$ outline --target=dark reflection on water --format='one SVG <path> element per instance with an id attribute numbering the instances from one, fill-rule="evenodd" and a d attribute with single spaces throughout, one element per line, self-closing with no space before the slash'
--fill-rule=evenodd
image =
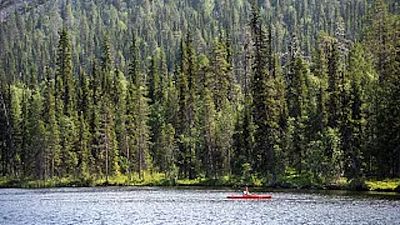
<path id="1" fill-rule="evenodd" d="M 18 189 L 0 189 L 0 224 L 111 224 L 147 224 L 151 225 L 166 224 L 202 224 L 206 225 L 211 224 L 318 224 L 386 224 L 391 225 L 400 224 L 400 195 L 387 193 L 360 193 L 341 191 L 301 191 L 293 190 L 289 191 L 265 190 L 261 192 L 272 194 L 273 198 L 269 200 L 227 200 L 226 196 L 236 192 L 232 190 L 226 189 L 164 188 L 110 187 L 103 188 L 67 188 L 30 190 Z"/>

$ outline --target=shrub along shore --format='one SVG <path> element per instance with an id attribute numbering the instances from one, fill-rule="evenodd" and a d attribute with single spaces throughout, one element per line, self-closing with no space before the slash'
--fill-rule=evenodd
<path id="1" fill-rule="evenodd" d="M 318 182 L 305 175 L 290 175 L 280 178 L 273 184 L 257 177 L 253 177 L 249 180 L 245 181 L 239 177 L 231 177 L 227 176 L 217 179 L 195 178 L 197 179 L 171 179 L 162 174 L 145 174 L 140 179 L 138 175 L 127 176 L 122 175 L 99 178 L 77 178 L 71 177 L 44 179 L 40 180 L 27 178 L 23 179 L 19 179 L 15 177 L 0 177 L 0 188 L 41 188 L 64 187 L 85 187 L 108 186 L 193 186 L 216 187 L 239 187 L 246 186 L 261 188 L 292 189 L 315 190 L 339 190 L 362 191 L 396 192 L 400 193 L 400 179 L 368 179 L 356 181 L 350 181 L 342 177 L 328 183 Z"/>

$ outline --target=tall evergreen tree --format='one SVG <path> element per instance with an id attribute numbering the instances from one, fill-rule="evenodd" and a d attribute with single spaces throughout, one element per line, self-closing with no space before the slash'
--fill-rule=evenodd
<path id="1" fill-rule="evenodd" d="M 253 116 L 256 127 L 255 132 L 255 148 L 256 152 L 254 152 L 255 162 L 255 169 L 259 172 L 265 174 L 270 173 L 272 176 L 272 182 L 275 182 L 276 177 L 275 164 L 275 148 L 277 147 L 278 129 L 278 113 L 275 96 L 274 78 L 268 73 L 268 41 L 263 27 L 260 20 L 259 9 L 253 1 L 252 8 L 252 15 L 250 25 L 252 29 L 254 50 L 254 62 L 252 68 L 253 72 L 252 87 L 253 105 L 252 103 Z"/>
<path id="2" fill-rule="evenodd" d="M 79 117 L 79 136 L 77 144 L 77 148 L 79 149 L 79 165 L 79 175 L 84 178 L 89 178 L 90 174 L 89 168 L 90 164 L 90 138 L 89 127 L 87 123 L 83 114 L 82 113 Z"/>
<path id="3" fill-rule="evenodd" d="M 366 44 L 372 53 L 375 66 L 380 81 L 376 87 L 376 100 L 374 103 L 374 118 L 373 116 L 374 129 L 373 133 L 374 139 L 373 153 L 374 157 L 377 161 L 377 175 L 381 177 L 391 176 L 395 176 L 400 173 L 398 156 L 399 148 L 398 130 L 396 126 L 398 119 L 398 76 L 395 75 L 398 74 L 398 39 L 399 27 L 397 22 L 398 18 L 388 13 L 388 8 L 384 1 L 378 0 L 373 3 L 369 15 L 369 26 L 365 40 Z"/>
<path id="4" fill-rule="evenodd" d="M 58 121 L 56 117 L 56 113 L 55 84 L 54 79 L 51 78 L 50 72 L 48 69 L 46 77 L 46 85 L 44 93 L 44 105 L 43 118 L 46 125 L 47 139 L 47 162 L 48 160 L 47 167 L 47 171 L 45 176 L 49 176 L 52 177 L 57 175 L 55 170 L 61 165 L 60 158 L 61 147 L 60 144 L 60 133 Z"/>
<path id="5" fill-rule="evenodd" d="M 211 79 L 210 85 L 214 85 L 209 88 L 215 93 L 214 96 L 216 109 L 219 111 L 226 100 L 230 99 L 231 90 L 233 81 L 232 76 L 230 69 L 230 65 L 228 59 L 228 50 L 226 45 L 224 41 L 220 39 L 215 40 L 213 44 L 213 50 L 211 63 L 212 67 L 212 71 L 213 77 L 209 79 Z"/>
<path id="6" fill-rule="evenodd" d="M 160 151 L 164 154 L 161 155 L 165 158 L 161 161 L 160 170 L 165 172 L 167 178 L 171 179 L 176 177 L 175 158 L 175 152 L 177 148 L 175 137 L 175 130 L 172 124 L 168 123 L 167 125 L 162 124 L 161 131 Z"/>
<path id="7" fill-rule="evenodd" d="M 0 173 L 4 176 L 10 174 L 15 174 L 14 168 L 15 162 L 15 149 L 13 143 L 13 133 L 12 126 L 13 126 L 11 118 L 11 106 L 10 102 L 11 94 L 10 85 L 6 85 L 4 82 L 0 86 L 0 125 L 4 128 L 0 132 L 0 144 L 1 158 L 0 165 L 1 170 Z"/>
<path id="8" fill-rule="evenodd" d="M 217 178 L 217 173 L 220 169 L 219 165 L 221 162 L 220 156 L 221 157 L 220 153 L 217 149 L 216 143 L 216 139 L 215 108 L 211 92 L 207 84 L 204 89 L 203 97 L 204 107 L 203 111 L 204 121 L 204 135 L 203 133 L 204 141 L 204 146 L 205 150 L 204 155 L 204 161 L 205 167 L 206 177 L 211 178 Z"/>
<path id="9" fill-rule="evenodd" d="M 178 117 L 180 120 L 178 123 L 177 135 L 179 139 L 179 149 L 180 151 L 177 159 L 179 164 L 180 175 L 192 179 L 196 177 L 195 168 L 198 160 L 195 157 L 196 153 L 195 142 L 196 128 L 195 124 L 196 118 L 196 87 L 197 83 L 196 78 L 197 72 L 195 54 L 192 37 L 190 33 L 187 33 L 184 41 L 181 46 L 181 66 L 178 80 L 179 96 L 179 106 Z"/>
<path id="10" fill-rule="evenodd" d="M 91 155 L 90 156 L 90 165 L 91 173 L 99 174 L 100 169 L 99 166 L 101 158 L 101 144 L 100 121 L 100 108 L 102 100 L 101 86 L 100 73 L 97 68 L 96 64 L 94 63 L 90 80 L 90 111 L 89 126 L 89 130 L 91 135 L 90 142 Z"/>
<path id="11" fill-rule="evenodd" d="M 115 106 L 115 126 L 116 140 L 118 144 L 118 151 L 120 157 L 126 156 L 127 150 L 129 148 L 129 144 L 128 139 L 129 133 L 127 130 L 127 121 L 128 117 L 127 112 L 128 88 L 129 83 L 127 81 L 124 75 L 121 71 L 117 70 L 115 72 L 114 92 L 115 98 L 114 102 Z M 122 166 L 126 168 L 126 163 Z"/>
<path id="12" fill-rule="evenodd" d="M 42 98 L 38 89 L 34 89 L 29 101 L 29 113 L 27 119 L 27 126 L 29 137 L 27 146 L 29 150 L 26 154 L 24 162 L 25 170 L 25 175 L 30 176 L 41 179 L 44 178 L 46 164 L 45 160 L 46 156 L 45 139 L 46 136 L 44 124 L 41 117 L 42 111 Z"/>
<path id="13" fill-rule="evenodd" d="M 146 96 L 147 94 L 143 79 L 137 79 L 137 82 L 135 86 L 133 102 L 135 108 L 133 112 L 134 128 L 133 152 L 134 154 L 133 160 L 135 164 L 135 170 L 139 175 L 139 179 L 143 179 L 143 172 L 147 169 L 152 169 L 153 166 L 151 161 L 149 152 L 150 144 L 150 128 L 148 124 L 149 120 L 149 100 Z"/>
<path id="14" fill-rule="evenodd" d="M 131 179 L 131 172 L 136 171 L 133 162 L 136 158 L 136 148 L 136 131 L 137 127 L 136 126 L 138 121 L 136 121 L 137 101 L 137 92 L 138 84 L 143 81 L 141 76 L 140 78 L 140 65 L 138 57 L 138 53 L 137 42 L 135 34 L 133 34 L 132 43 L 130 47 L 130 62 L 128 66 L 128 76 L 127 74 L 128 81 L 126 99 L 126 122 L 125 126 L 127 131 L 127 135 L 124 141 L 126 143 L 126 147 L 125 151 L 123 155 L 125 158 L 125 172 L 129 174 L 129 179 Z"/>
<path id="15" fill-rule="evenodd" d="M 100 135 L 100 144 L 99 155 L 100 161 L 96 163 L 101 165 L 101 174 L 104 175 L 107 181 L 111 175 L 119 175 L 120 171 L 119 162 L 119 154 L 117 146 L 116 136 L 114 128 L 115 127 L 114 120 L 114 112 L 112 108 L 112 102 L 107 96 L 102 98 L 102 102 L 101 103 L 100 108 L 103 113 L 100 119 L 100 127 L 99 131 Z"/>
<path id="16" fill-rule="evenodd" d="M 306 117 L 307 113 L 306 108 L 306 80 L 308 75 L 308 71 L 305 63 L 302 58 L 298 55 L 294 55 L 292 64 L 293 76 L 288 79 L 287 98 L 289 120 L 291 120 L 291 124 L 294 128 L 292 135 L 290 149 L 291 160 L 296 169 L 301 173 L 303 168 L 302 164 L 304 159 L 307 140 L 306 129 Z"/>
<path id="17" fill-rule="evenodd" d="M 75 91 L 75 80 L 73 75 L 72 54 L 72 49 L 69 34 L 65 28 L 64 28 L 59 32 L 60 36 L 57 54 L 57 61 L 56 84 L 56 95 L 63 101 L 64 111 L 65 116 L 71 116 L 75 111 L 76 100 Z"/>
<path id="18" fill-rule="evenodd" d="M 371 70 L 371 65 L 368 65 L 368 57 L 364 52 L 363 48 L 360 44 L 356 44 L 351 50 L 349 58 L 349 66 L 348 73 L 351 79 L 349 89 L 347 95 L 348 100 L 346 106 L 345 104 L 347 114 L 344 114 L 343 121 L 343 133 L 342 135 L 343 149 L 346 158 L 345 167 L 346 165 L 345 172 L 347 177 L 356 179 L 360 179 L 362 175 L 362 162 L 364 155 L 364 151 L 362 143 L 366 141 L 365 136 L 365 128 L 366 114 L 368 107 L 365 101 L 367 100 L 366 92 L 374 78 L 374 74 Z M 363 91 L 361 86 L 365 86 Z"/>
<path id="19" fill-rule="evenodd" d="M 111 93 L 114 78 L 113 77 L 113 72 L 112 68 L 113 66 L 113 62 L 111 52 L 111 46 L 110 41 L 108 36 L 105 36 L 103 43 L 102 50 L 100 65 L 101 67 L 101 77 L 100 75 L 101 83 L 101 88 L 103 95 L 110 95 Z"/>

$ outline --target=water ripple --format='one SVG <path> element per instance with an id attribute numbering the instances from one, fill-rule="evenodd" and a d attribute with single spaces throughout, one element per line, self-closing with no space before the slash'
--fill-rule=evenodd
<path id="1" fill-rule="evenodd" d="M 228 225 L 243 224 L 333 224 L 400 224 L 400 201 L 376 197 L 335 194 L 322 192 L 318 193 L 272 192 L 273 198 L 266 201 L 239 201 L 226 199 L 226 196 L 234 192 L 230 190 L 203 190 L 160 188 L 133 188 L 108 187 L 104 188 L 69 188 L 30 190 L 14 189 L 0 189 L 0 225 L 45 224 L 126 224 L 155 225 L 170 224 L 175 225 L 182 224 L 197 225 L 224 224 Z"/>

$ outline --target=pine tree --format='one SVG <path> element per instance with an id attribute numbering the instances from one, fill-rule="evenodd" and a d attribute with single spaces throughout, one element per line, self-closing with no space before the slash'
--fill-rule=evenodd
<path id="1" fill-rule="evenodd" d="M 89 127 L 86 122 L 83 114 L 82 113 L 79 117 L 79 137 L 77 145 L 77 147 L 79 150 L 79 175 L 82 177 L 87 179 L 90 175 L 89 167 L 90 163 L 90 138 Z"/>
<path id="2" fill-rule="evenodd" d="M 30 102 L 28 108 L 29 112 L 27 118 L 27 127 L 29 135 L 29 139 L 27 141 L 27 145 L 28 151 L 24 153 L 26 154 L 24 162 L 25 166 L 25 176 L 32 176 L 40 179 L 44 178 L 45 172 L 45 160 L 46 156 L 45 145 L 45 131 L 44 124 L 41 117 L 42 109 L 42 98 L 38 89 L 34 89 L 29 101 Z"/>
<path id="3" fill-rule="evenodd" d="M 90 79 L 86 73 L 82 72 L 81 73 L 79 77 L 78 97 L 78 102 L 77 106 L 78 114 L 79 116 L 83 115 L 84 119 L 87 120 L 90 118 L 90 109 L 91 105 L 90 98 L 91 94 L 90 85 Z"/>
<path id="4" fill-rule="evenodd" d="M 61 175 L 65 176 L 70 174 L 76 176 L 78 171 L 76 169 L 78 162 L 78 158 L 76 146 L 77 138 L 78 136 L 76 127 L 77 119 L 75 85 L 75 80 L 73 75 L 72 54 L 72 49 L 69 35 L 66 29 L 64 28 L 59 32 L 60 36 L 57 54 L 57 69 L 55 78 L 56 100 L 57 118 L 59 122 L 60 132 L 61 153 L 60 157 L 61 161 L 60 170 Z"/>
<path id="5" fill-rule="evenodd" d="M 162 133 L 161 135 L 162 130 L 160 129 L 165 123 L 166 117 L 165 113 L 166 109 L 163 104 L 163 100 L 165 99 L 165 90 L 167 82 L 167 71 L 162 68 L 164 63 L 162 57 L 163 54 L 160 49 L 156 49 L 156 51 L 151 60 L 149 71 L 149 90 L 150 108 L 149 123 L 151 130 L 151 139 L 152 145 L 150 149 L 150 153 L 153 159 L 154 165 L 161 165 L 164 157 L 160 147 L 161 143 Z"/>
<path id="6" fill-rule="evenodd" d="M 0 86 L 0 124 L 3 128 L 0 132 L 0 149 L 1 153 L 0 158 L 1 158 L 0 165 L 0 169 L 1 167 L 0 173 L 4 176 L 9 175 L 15 173 L 14 169 L 15 161 L 15 149 L 13 145 L 12 126 L 11 113 L 10 94 L 11 90 L 10 89 L 10 85 L 6 85 L 4 82 Z"/>
<path id="7" fill-rule="evenodd" d="M 228 52 L 227 47 L 221 37 L 213 42 L 213 47 L 212 58 L 211 62 L 212 68 L 212 73 L 213 75 L 210 82 L 213 86 L 210 87 L 214 94 L 215 105 L 218 112 L 220 110 L 224 102 L 230 98 L 231 89 L 233 80 L 231 76 L 230 66 L 228 60 Z"/>
<path id="8" fill-rule="evenodd" d="M 108 97 L 104 97 L 101 104 L 100 108 L 103 114 L 100 118 L 100 127 L 99 131 L 100 135 L 100 146 L 99 153 L 101 169 L 101 174 L 105 175 L 107 183 L 110 175 L 119 175 L 120 171 L 119 162 L 119 155 L 114 127 L 115 126 L 113 117 L 114 113 L 112 109 L 112 102 Z"/>
<path id="9" fill-rule="evenodd" d="M 321 35 L 318 41 L 319 43 L 314 53 L 311 67 L 311 71 L 314 76 L 318 78 L 316 87 L 315 112 L 311 115 L 310 122 L 310 128 L 312 133 L 313 138 L 318 138 L 318 135 L 322 134 L 324 130 L 327 126 L 327 108 L 326 108 L 328 96 L 327 94 L 328 86 L 328 67 L 327 52 L 328 50 L 326 45 L 329 45 L 325 35 Z"/>
<path id="10" fill-rule="evenodd" d="M 114 101 L 115 107 L 115 126 L 116 140 L 118 144 L 118 150 L 120 158 L 123 157 L 127 158 L 127 149 L 129 148 L 129 144 L 128 139 L 129 133 L 127 130 L 127 126 L 128 120 L 127 122 L 128 117 L 127 112 L 128 88 L 128 83 L 124 75 L 120 70 L 116 70 L 115 75 L 116 75 L 115 80 L 114 87 L 115 103 Z M 122 169 L 126 170 L 126 162 L 125 165 L 121 165 Z"/>
<path id="11" fill-rule="evenodd" d="M 160 63 L 160 56 L 159 49 L 157 49 L 157 50 L 150 60 L 150 64 L 148 80 L 149 86 L 148 96 L 152 104 L 153 104 L 159 101 L 161 97 L 162 90 L 161 89 L 161 84 Z"/>
<path id="12" fill-rule="evenodd" d="M 132 100 L 135 107 L 133 112 L 134 130 L 134 137 L 132 149 L 134 155 L 133 160 L 135 163 L 135 167 L 136 171 L 139 175 L 139 179 L 143 179 L 143 174 L 145 170 L 152 168 L 152 164 L 150 158 L 149 150 L 150 144 L 150 128 L 148 124 L 149 120 L 149 105 L 146 90 L 146 86 L 143 84 L 144 80 L 142 79 L 137 79 L 137 83 L 134 90 L 134 96 Z"/>
<path id="13" fill-rule="evenodd" d="M 60 136 L 59 125 L 56 116 L 55 88 L 54 86 L 55 84 L 54 79 L 51 78 L 50 72 L 48 69 L 46 79 L 46 84 L 44 94 L 44 105 L 43 118 L 46 125 L 47 153 L 47 171 L 45 176 L 49 176 L 51 177 L 56 176 L 56 170 L 60 165 L 60 154 L 61 150 L 60 141 Z"/>
<path id="14" fill-rule="evenodd" d="M 286 89 L 285 78 L 277 55 L 276 54 L 272 61 L 273 66 L 269 69 L 273 74 L 276 89 L 275 96 L 278 113 L 277 118 L 277 122 L 279 126 L 278 130 L 277 142 L 277 146 L 276 144 L 275 149 L 276 159 L 286 159 L 285 154 L 287 149 L 287 137 L 286 133 L 288 117 L 288 112 L 286 98 Z M 279 176 L 284 173 L 287 165 L 287 160 L 276 160 L 276 172 Z"/>
<path id="15" fill-rule="evenodd" d="M 75 82 L 73 74 L 72 55 L 72 49 L 69 35 L 66 29 L 64 28 L 59 32 L 60 36 L 57 54 L 57 61 L 56 84 L 56 95 L 63 101 L 64 111 L 65 116 L 72 116 L 75 111 L 75 105 L 76 100 L 75 91 Z"/>
<path id="16" fill-rule="evenodd" d="M 219 159 L 217 162 L 218 176 L 222 176 L 227 173 L 228 175 L 232 174 L 232 170 L 231 166 L 233 158 L 233 149 L 232 145 L 233 145 L 232 137 L 234 133 L 235 129 L 235 121 L 231 118 L 235 118 L 236 114 L 233 104 L 227 100 L 222 103 L 221 110 L 215 115 L 216 125 L 216 136 L 217 154 L 216 158 Z"/>
<path id="17" fill-rule="evenodd" d="M 23 111 L 22 103 L 24 93 L 22 89 L 16 85 L 10 85 L 8 89 L 9 99 L 9 117 L 8 119 L 10 135 L 8 142 L 9 148 L 8 154 L 6 154 L 5 158 L 9 158 L 9 162 L 10 164 L 8 169 L 12 175 L 16 175 L 21 173 L 20 169 L 21 163 L 20 159 L 24 156 L 21 156 L 23 139 L 24 139 L 23 134 L 22 125 L 23 127 L 23 119 L 22 121 Z M 2 106 L 4 111 L 7 112 L 7 108 L 4 101 Z"/>
<path id="18" fill-rule="evenodd" d="M 162 97 L 160 102 L 160 106 L 162 114 L 162 121 L 159 142 L 159 144 L 153 143 L 153 148 L 160 148 L 157 152 L 159 159 L 158 165 L 160 170 L 166 173 L 167 178 L 172 179 L 176 178 L 178 174 L 176 163 L 176 158 L 178 150 L 178 145 L 176 137 L 176 127 L 178 107 L 178 95 L 177 90 L 175 86 L 175 82 L 172 76 L 165 72 L 165 75 L 163 77 L 162 88 Z M 161 66 L 164 67 L 161 71 L 165 71 L 165 67 L 166 66 Z M 157 159 L 153 161 L 157 164 Z"/>
<path id="19" fill-rule="evenodd" d="M 8 119 L 8 112 L 6 106 L 4 95 L 5 91 L 4 90 L 4 85 L 0 85 L 0 106 L 1 104 L 0 111 L 0 125 L 5 128 L 4 131 L 0 131 L 0 175 L 5 176 L 7 172 L 7 159 L 6 161 L 7 155 L 7 143 L 6 138 L 7 140 L 7 136 L 6 132 L 10 133 L 9 123 L 6 121 L 10 121 Z M 0 79 L 3 83 L 4 82 L 4 78 L 2 76 Z"/>
<path id="20" fill-rule="evenodd" d="M 233 136 L 233 148 L 234 150 L 232 164 L 233 173 L 236 175 L 242 175 L 242 168 L 244 164 L 254 165 L 254 159 L 253 155 L 254 147 L 254 135 L 255 127 L 253 119 L 250 108 L 251 106 L 250 96 L 245 100 L 243 108 L 238 113 L 235 123 L 235 130 Z"/>
<path id="21" fill-rule="evenodd" d="M 101 167 L 99 167 L 101 158 L 101 144 L 100 121 L 100 106 L 102 101 L 101 84 L 99 73 L 96 64 L 93 65 L 92 74 L 90 80 L 90 107 L 89 130 L 91 135 L 90 146 L 91 151 L 90 160 L 90 169 L 92 173 L 100 175 Z"/>
<path id="22" fill-rule="evenodd" d="M 255 160 L 255 169 L 259 172 L 266 174 L 270 173 L 272 176 L 272 182 L 275 182 L 276 176 L 275 165 L 276 167 L 275 156 L 275 149 L 277 146 L 277 139 L 279 134 L 278 115 L 278 111 L 275 99 L 275 83 L 273 78 L 268 71 L 268 41 L 264 29 L 261 24 L 259 13 L 257 6 L 253 2 L 252 7 L 252 14 L 250 26 L 251 26 L 253 34 L 254 56 L 254 60 L 252 68 L 253 72 L 252 87 L 253 102 L 252 107 L 253 118 L 256 126 L 255 135 L 255 150 L 254 154 Z"/>
<path id="23" fill-rule="evenodd" d="M 101 68 L 101 77 L 100 75 L 101 83 L 101 88 L 103 95 L 110 95 L 111 93 L 114 77 L 113 79 L 112 68 L 113 62 L 111 52 L 111 46 L 110 41 L 108 36 L 107 35 L 104 39 L 102 48 L 102 52 L 100 64 Z"/>
<path id="24" fill-rule="evenodd" d="M 70 117 L 64 115 L 57 118 L 59 119 L 61 146 L 62 146 L 60 160 L 61 158 L 60 172 L 61 170 L 61 176 L 66 176 L 71 175 L 75 177 L 78 175 L 78 152 L 76 148 L 76 144 L 79 138 L 78 133 L 78 129 L 74 120 Z"/>
<path id="25" fill-rule="evenodd" d="M 389 75 L 391 66 L 390 65 L 390 54 L 391 42 L 392 38 L 391 36 L 392 28 L 390 27 L 391 23 L 390 17 L 388 13 L 388 9 L 386 4 L 384 0 L 375 0 L 370 9 L 369 13 L 367 17 L 369 25 L 366 34 L 366 43 L 373 55 L 375 56 L 374 59 L 377 71 L 379 75 L 379 82 L 382 83 Z"/>
<path id="26" fill-rule="evenodd" d="M 172 179 L 176 177 L 175 158 L 174 158 L 177 147 L 175 137 L 175 130 L 172 124 L 168 123 L 167 125 L 163 124 L 160 129 L 161 129 L 161 136 L 160 151 L 161 151 L 164 158 L 161 162 L 160 166 L 160 170 L 165 172 L 167 178 Z"/>
<path id="27" fill-rule="evenodd" d="M 204 143 L 205 153 L 206 177 L 211 178 L 216 178 L 218 169 L 217 165 L 220 161 L 215 139 L 216 137 L 215 111 L 215 108 L 210 89 L 206 86 L 204 89 L 204 118 Z"/>
<path id="28" fill-rule="evenodd" d="M 289 69 L 287 83 L 287 99 L 289 121 L 290 120 L 293 127 L 293 131 L 291 139 L 291 147 L 290 160 L 298 171 L 301 173 L 303 168 L 303 161 L 305 154 L 305 150 L 307 141 L 306 128 L 306 121 L 305 117 L 307 113 L 306 108 L 306 81 L 308 74 L 308 70 L 305 63 L 297 51 L 293 50 L 289 64 Z"/>
<path id="29" fill-rule="evenodd" d="M 336 128 L 339 126 L 340 116 L 340 91 L 339 87 L 340 83 L 340 77 L 343 72 L 341 69 L 341 64 L 337 41 L 332 39 L 328 46 L 329 50 L 328 61 L 328 89 L 329 97 L 327 101 L 328 117 L 328 126 L 332 128 Z"/>
<path id="30" fill-rule="evenodd" d="M 180 120 L 178 123 L 177 135 L 179 139 L 179 149 L 180 151 L 177 159 L 178 161 L 180 171 L 180 175 L 192 179 L 196 177 L 195 170 L 197 162 L 195 155 L 196 153 L 195 144 L 196 126 L 195 128 L 196 114 L 196 78 L 197 72 L 194 48 L 192 45 L 192 38 L 190 33 L 186 34 L 185 42 L 182 42 L 181 57 L 181 67 L 178 80 L 179 98 L 178 102 L 179 106 L 178 117 Z"/>
<path id="31" fill-rule="evenodd" d="M 396 126 L 398 119 L 398 77 L 394 74 L 398 74 L 398 39 L 399 27 L 395 17 L 388 13 L 388 8 L 384 1 L 380 0 L 373 3 L 369 15 L 369 26 L 366 37 L 366 44 L 372 53 L 375 66 L 379 79 L 376 88 L 376 93 L 377 97 L 374 103 L 374 117 L 373 115 L 374 130 L 372 135 L 374 138 L 373 155 L 377 162 L 377 175 L 381 177 L 394 176 L 400 174 L 400 164 L 398 161 L 398 148 L 399 144 L 397 128 Z"/>
<path id="32" fill-rule="evenodd" d="M 128 78 L 127 76 L 128 81 L 132 83 L 136 83 L 136 80 L 140 70 L 139 56 L 137 43 L 136 36 L 134 33 L 133 35 L 130 47 L 130 61 L 127 74 L 128 74 Z"/>
<path id="33" fill-rule="evenodd" d="M 125 145 L 126 145 L 125 152 L 121 153 L 125 162 L 123 165 L 123 170 L 124 168 L 126 175 L 127 173 L 129 177 L 129 181 L 131 179 L 132 165 L 133 167 L 132 163 L 135 137 L 134 138 L 135 132 L 135 114 L 134 114 L 137 106 L 135 104 L 135 86 L 132 82 L 128 82 L 126 100 L 126 125 L 125 123 L 126 130 L 126 134 L 127 134 L 124 141 Z"/>
<path id="34" fill-rule="evenodd" d="M 20 147 L 17 151 L 17 157 L 19 157 L 19 168 L 16 170 L 19 170 L 22 176 L 26 176 L 29 175 L 29 163 L 26 162 L 30 160 L 31 154 L 30 156 L 29 145 L 30 139 L 31 137 L 28 130 L 29 122 L 28 117 L 29 119 L 29 100 L 31 97 L 31 90 L 30 90 L 23 85 L 22 87 L 21 85 L 21 115 L 20 132 L 21 138 Z"/>
<path id="35" fill-rule="evenodd" d="M 127 86 L 126 103 L 126 121 L 125 125 L 127 133 L 124 142 L 126 145 L 125 151 L 123 154 L 125 161 L 125 171 L 131 180 L 131 172 L 136 171 L 133 163 L 136 158 L 136 153 L 135 155 L 136 147 L 136 128 L 137 123 L 136 118 L 137 104 L 137 84 L 141 81 L 140 72 L 140 65 L 138 57 L 138 51 L 136 37 L 133 33 L 132 42 L 130 49 L 130 62 L 127 69 L 128 73 L 127 78 L 128 82 Z"/>

